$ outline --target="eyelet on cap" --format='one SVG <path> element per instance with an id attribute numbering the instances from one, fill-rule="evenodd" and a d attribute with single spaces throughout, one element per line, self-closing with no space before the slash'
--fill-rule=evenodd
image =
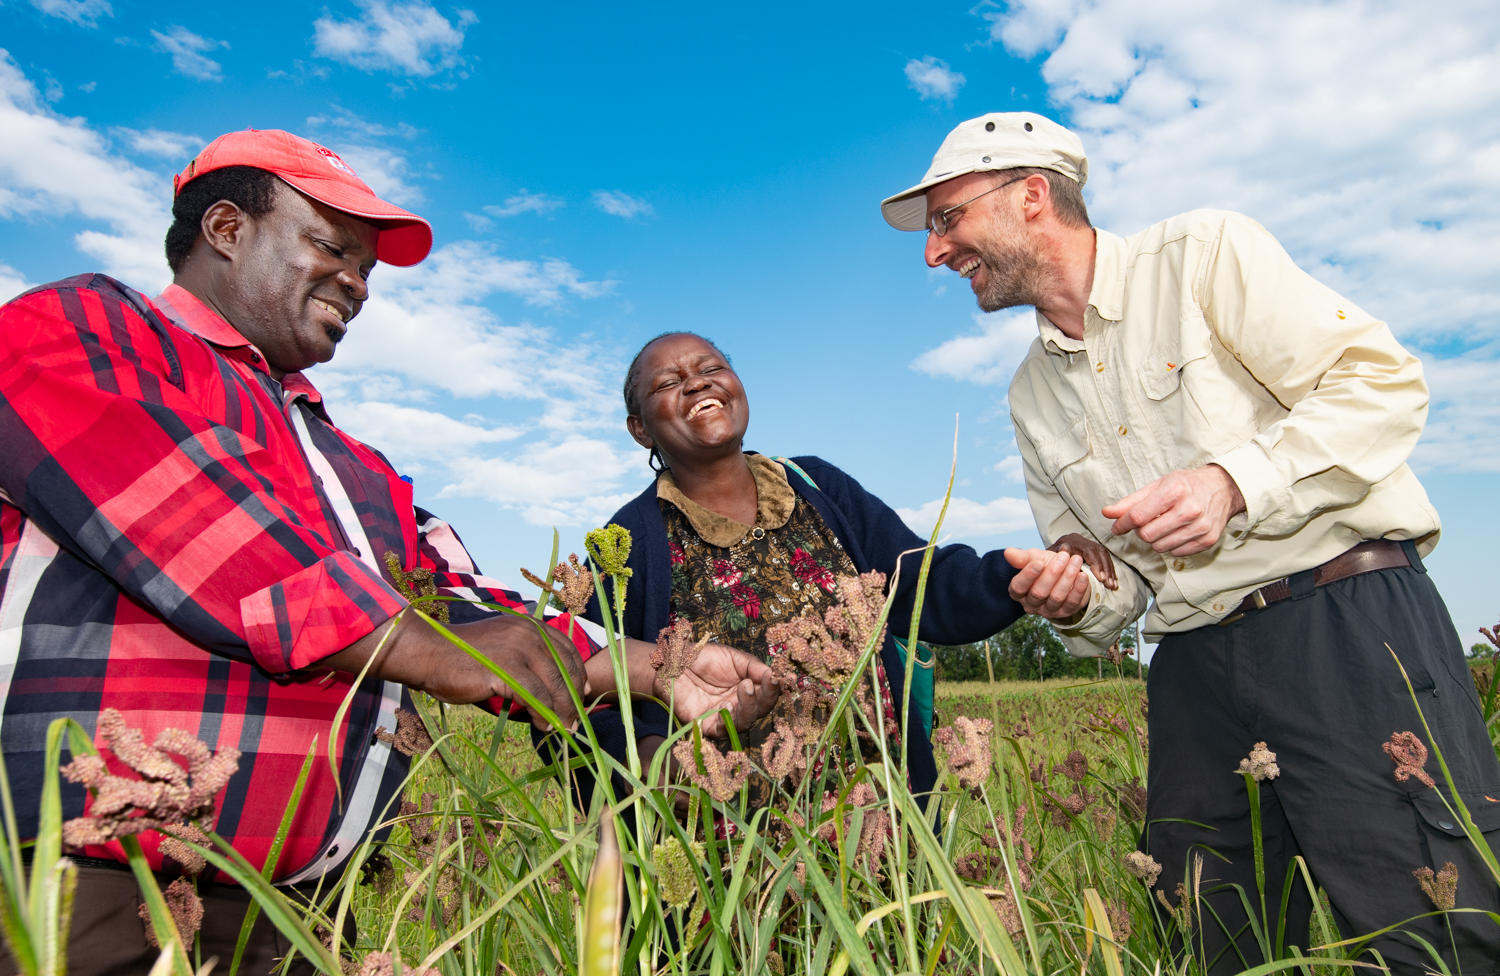
<path id="1" fill-rule="evenodd" d="M 994 131 L 995 125 L 993 121 L 986 123 L 985 128 L 986 131 Z"/>
<path id="2" fill-rule="evenodd" d="M 1025 131 L 1033 131 L 1033 126 L 1031 122 L 1025 122 L 1024 127 Z"/>

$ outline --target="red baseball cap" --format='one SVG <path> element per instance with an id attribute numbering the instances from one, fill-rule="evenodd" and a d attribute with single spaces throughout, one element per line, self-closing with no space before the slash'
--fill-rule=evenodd
<path id="1" fill-rule="evenodd" d="M 433 238 L 430 224 L 424 219 L 380 199 L 334 151 L 285 131 L 249 129 L 222 135 L 209 144 L 174 179 L 174 195 L 195 178 L 213 170 L 234 166 L 251 166 L 270 171 L 300 192 L 330 207 L 367 220 L 378 226 L 377 259 L 392 265 L 409 266 L 421 262 L 431 250 Z"/>

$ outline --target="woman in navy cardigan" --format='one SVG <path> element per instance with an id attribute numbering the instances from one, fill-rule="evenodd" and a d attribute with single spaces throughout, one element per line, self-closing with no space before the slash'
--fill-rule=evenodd
<path id="1" fill-rule="evenodd" d="M 692 622 L 698 639 L 709 638 L 766 658 L 768 625 L 812 611 L 818 615 L 834 600 L 833 577 L 877 570 L 892 578 L 901 559 L 897 596 L 889 616 L 889 634 L 908 634 L 924 543 L 893 510 L 840 469 L 816 457 L 798 457 L 784 465 L 741 449 L 750 414 L 744 390 L 725 356 L 713 344 L 691 333 L 672 333 L 646 344 L 630 367 L 624 390 L 630 432 L 661 466 L 658 479 L 611 518 L 632 535 L 623 635 L 650 641 L 679 617 Z M 1025 613 L 1010 592 L 1051 593 L 1067 614 L 1088 604 L 1088 585 L 1079 556 L 1015 550 L 980 555 L 966 545 L 948 545 L 934 552 L 921 619 L 920 639 L 943 645 L 983 640 L 1006 628 Z M 927 732 L 914 713 L 905 722 L 910 783 L 918 795 L 932 791 L 938 777 Z M 635 704 L 635 734 L 645 764 L 669 732 L 666 709 L 644 700 Z M 880 653 L 892 701 L 902 702 L 905 668 L 892 636 L 887 636 Z M 594 714 L 594 729 L 609 752 L 624 756 L 626 743 L 618 712 Z M 1092 541 L 1071 537 L 1059 547 L 1084 554 L 1102 580 L 1113 575 L 1107 550 Z M 597 601 L 587 615 L 600 620 Z"/>

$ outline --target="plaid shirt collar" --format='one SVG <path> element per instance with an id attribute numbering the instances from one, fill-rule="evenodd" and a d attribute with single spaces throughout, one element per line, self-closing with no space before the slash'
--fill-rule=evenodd
<path id="1" fill-rule="evenodd" d="M 259 371 L 270 374 L 263 355 L 254 344 L 245 338 L 226 320 L 195 295 L 175 283 L 170 285 L 152 301 L 175 325 L 198 336 L 222 351 L 239 351 L 240 355 L 233 357 L 248 359 L 251 365 Z M 310 404 L 321 405 L 323 400 L 320 393 L 302 372 L 287 373 L 280 382 L 288 403 L 300 396 L 305 397 Z"/>

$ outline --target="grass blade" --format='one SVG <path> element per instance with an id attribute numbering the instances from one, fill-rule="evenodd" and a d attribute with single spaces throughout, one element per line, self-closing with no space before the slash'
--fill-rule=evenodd
<path id="1" fill-rule="evenodd" d="M 317 750 L 318 737 L 315 736 L 308 751 L 264 865 L 262 875 L 268 883 L 274 875 L 284 843 L 294 820 Z M 254 925 L 260 913 L 259 903 L 252 899 L 242 924 L 229 970 L 229 976 L 236 976 Z"/>

